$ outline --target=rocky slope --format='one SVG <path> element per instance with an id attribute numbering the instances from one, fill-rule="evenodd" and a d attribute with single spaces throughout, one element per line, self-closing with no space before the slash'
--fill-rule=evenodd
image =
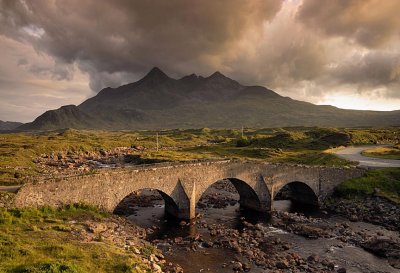
<path id="1" fill-rule="evenodd" d="M 210 127 L 217 128 L 231 128 L 244 126 L 253 127 L 314 126 L 333 126 L 337 127 L 356 126 L 381 126 L 400 125 L 400 111 L 392 111 L 388 112 L 345 110 L 330 106 L 320 106 L 281 96 L 273 91 L 261 86 L 245 86 L 217 72 L 208 77 L 204 77 L 193 74 L 177 80 L 169 77 L 158 68 L 153 68 L 146 76 L 139 81 L 115 88 L 106 88 L 102 90 L 95 96 L 85 101 L 78 106 L 65 106 L 56 110 L 48 111 L 33 121 L 20 127 L 21 130 L 45 130 L 70 127 L 75 128 L 116 129 L 153 129 Z"/>

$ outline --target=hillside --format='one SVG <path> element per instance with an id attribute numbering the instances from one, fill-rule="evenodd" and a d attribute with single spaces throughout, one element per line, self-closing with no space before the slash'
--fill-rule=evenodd
<path id="1" fill-rule="evenodd" d="M 0 120 L 0 131 L 5 131 L 12 130 L 22 125 L 23 123 L 18 122 L 4 121 Z"/>
<path id="2" fill-rule="evenodd" d="M 178 79 L 171 78 L 157 68 L 153 68 L 146 76 L 139 81 L 115 88 L 106 88 L 102 90 L 95 96 L 85 101 L 78 106 L 65 106 L 55 110 L 48 111 L 32 122 L 19 127 L 20 130 L 45 130 L 70 127 L 75 128 L 114 129 L 149 129 L 192 128 L 209 127 L 213 128 L 258 127 L 312 126 L 350 127 L 355 126 L 383 126 L 400 125 L 400 111 L 391 111 L 387 112 L 347 110 L 341 109 L 331 106 L 321 106 L 281 96 L 273 91 L 261 86 L 244 86 L 233 80 L 217 72 L 208 77 L 198 76 L 194 74 Z"/>

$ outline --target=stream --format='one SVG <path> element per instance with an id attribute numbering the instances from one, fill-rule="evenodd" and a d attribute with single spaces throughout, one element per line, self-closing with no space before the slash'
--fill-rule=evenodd
<path id="1" fill-rule="evenodd" d="M 271 215 L 239 209 L 239 203 L 230 201 L 226 206 L 204 206 L 207 202 L 207 196 L 229 196 L 228 200 L 234 198 L 239 199 L 237 193 L 219 188 L 211 188 L 205 193 L 203 205 L 196 208 L 201 217 L 191 224 L 164 217 L 164 200 L 152 200 L 151 205 L 143 207 L 134 207 L 135 212 L 127 217 L 130 221 L 140 226 L 148 229 L 148 239 L 162 249 L 167 260 L 181 266 L 184 272 L 234 272 L 235 261 L 247 261 L 231 248 L 217 247 L 210 247 L 207 242 L 212 242 L 213 238 L 210 234 L 210 226 L 218 225 L 218 229 L 225 229 L 241 231 L 252 225 L 262 232 L 263 236 L 269 237 L 282 242 L 290 247 L 289 253 L 295 253 L 312 264 L 316 264 L 324 260 L 330 261 L 330 271 L 320 271 L 314 268 L 307 269 L 307 264 L 294 271 L 279 264 L 282 268 L 282 272 L 352 272 L 357 273 L 378 272 L 399 273 L 400 270 L 389 265 L 388 260 L 374 255 L 360 247 L 350 240 L 346 241 L 339 236 L 326 238 L 320 237 L 311 239 L 279 227 L 279 215 Z M 362 222 L 352 222 L 340 216 L 321 211 L 315 207 L 292 203 L 288 200 L 274 201 L 274 209 L 286 215 L 300 215 L 310 220 L 322 219 L 324 225 L 331 227 L 346 226 L 353 234 L 369 233 L 399 239 L 399 232 L 388 230 L 380 226 Z M 264 266 L 258 266 L 253 262 L 247 260 L 249 267 L 245 271 L 252 272 L 278 272 L 274 270 L 266 271 Z M 181 243 L 188 237 L 193 238 L 197 236 L 202 238 L 193 246 Z M 269 248 L 265 248 L 263 252 L 270 252 Z"/>

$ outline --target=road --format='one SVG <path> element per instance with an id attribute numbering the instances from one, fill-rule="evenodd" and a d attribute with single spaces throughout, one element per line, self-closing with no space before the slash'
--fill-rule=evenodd
<path id="1" fill-rule="evenodd" d="M 360 167 L 382 168 L 391 167 L 400 167 L 400 160 L 390 159 L 374 158 L 364 156 L 360 153 L 365 150 L 383 146 L 388 146 L 386 145 L 367 145 L 369 146 L 348 147 L 341 149 L 336 150 L 334 153 L 340 157 L 349 160 L 354 161 L 358 161 Z"/>
<path id="2" fill-rule="evenodd" d="M 17 185 L 19 186 L 0 186 L 0 191 L 15 192 L 17 192 L 21 186 L 22 185 Z"/>

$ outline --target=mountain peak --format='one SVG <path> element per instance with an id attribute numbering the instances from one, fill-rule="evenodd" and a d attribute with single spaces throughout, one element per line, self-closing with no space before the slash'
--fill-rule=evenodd
<path id="1" fill-rule="evenodd" d="M 227 78 L 227 77 L 218 71 L 215 72 L 211 75 L 207 78 Z"/>
<path id="2" fill-rule="evenodd" d="M 240 84 L 234 80 L 224 75 L 218 71 L 217 71 L 213 73 L 213 74 L 206 78 L 205 79 L 208 84 L 214 85 L 218 85 L 233 86 L 240 87 Z"/>
<path id="3" fill-rule="evenodd" d="M 157 67 L 153 67 L 148 73 L 145 77 L 151 76 L 149 77 L 156 77 L 154 76 L 158 77 L 160 76 L 164 77 L 168 77 L 161 69 Z"/>
<path id="4" fill-rule="evenodd" d="M 140 80 L 141 81 L 149 82 L 154 83 L 161 83 L 165 81 L 165 80 L 172 79 L 166 75 L 161 69 L 157 67 L 153 67 L 146 75 L 145 77 Z"/>
<path id="5" fill-rule="evenodd" d="M 193 74 L 188 75 L 181 78 L 180 80 L 183 81 L 197 80 L 198 78 L 198 76 L 197 75 L 193 73 Z"/>

